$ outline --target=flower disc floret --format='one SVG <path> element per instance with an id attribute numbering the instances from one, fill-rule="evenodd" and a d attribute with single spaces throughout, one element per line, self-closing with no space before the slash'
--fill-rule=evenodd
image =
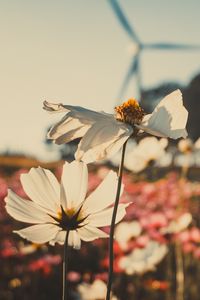
<path id="1" fill-rule="evenodd" d="M 76 211 L 73 209 L 69 209 L 65 211 L 63 207 L 61 205 L 61 212 L 59 212 L 58 217 L 52 216 L 50 215 L 54 220 L 58 222 L 59 226 L 64 230 L 68 230 L 67 231 L 71 230 L 75 230 L 84 226 L 84 221 L 87 219 L 88 215 L 87 216 L 83 216 L 82 210 L 82 206 Z"/>
<path id="2" fill-rule="evenodd" d="M 145 114 L 144 110 L 142 109 L 136 99 L 129 99 L 129 100 L 125 102 L 121 105 L 115 107 L 116 115 L 116 120 L 130 124 L 132 126 L 134 126 L 136 124 L 140 124 Z"/>

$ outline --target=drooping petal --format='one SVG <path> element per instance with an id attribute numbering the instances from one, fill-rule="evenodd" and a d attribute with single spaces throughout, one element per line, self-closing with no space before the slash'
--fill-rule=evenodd
<path id="1" fill-rule="evenodd" d="M 49 213 L 55 215 L 60 207 L 60 187 L 58 182 L 55 176 L 48 170 L 39 167 L 37 168 L 33 168 L 26 174 L 22 174 L 21 177 L 21 182 L 24 190 L 31 200 L 36 203 L 40 206 L 49 210 Z"/>
<path id="2" fill-rule="evenodd" d="M 105 178 L 97 188 L 88 196 L 83 205 L 83 211 L 87 211 L 87 214 L 95 213 L 104 209 L 114 203 L 116 195 L 118 179 L 116 172 L 110 171 Z M 123 191 L 123 187 L 122 185 L 121 191 Z"/>
<path id="3" fill-rule="evenodd" d="M 83 108 L 83 107 L 67 105 L 64 105 L 65 108 L 69 111 L 70 111 L 69 116 L 75 119 L 78 119 L 82 124 L 86 124 L 90 125 L 95 123 L 98 121 L 102 120 L 102 118 L 106 118 L 111 116 L 112 115 L 102 112 L 98 112 L 88 109 Z"/>
<path id="4" fill-rule="evenodd" d="M 181 90 L 177 90 L 172 93 L 168 95 L 157 105 L 152 114 L 146 116 L 140 125 L 135 125 L 140 129 L 155 136 L 164 137 L 169 137 L 173 139 L 176 139 L 181 137 L 185 138 L 187 136 L 187 132 L 185 128 L 187 123 L 188 113 L 183 104 Z"/>
<path id="5" fill-rule="evenodd" d="M 79 235 L 82 240 L 87 241 L 92 241 L 98 238 L 107 238 L 108 236 L 108 234 L 107 234 L 101 230 L 97 228 L 87 225 L 83 227 L 82 227 L 77 230 Z"/>
<path id="6" fill-rule="evenodd" d="M 79 236 L 77 231 L 75 230 L 69 232 L 68 244 L 74 248 L 76 249 L 80 249 L 81 245 L 81 240 Z"/>
<path id="7" fill-rule="evenodd" d="M 69 142 L 84 135 L 90 127 L 90 125 L 86 125 L 81 123 L 78 119 L 75 119 L 71 118 L 68 114 L 62 118 L 60 122 L 51 127 L 50 131 L 48 132 L 47 137 L 49 139 L 53 139 L 56 144 L 61 144 Z"/>
<path id="8" fill-rule="evenodd" d="M 44 101 L 43 104 L 43 109 L 49 112 L 55 113 L 60 112 L 64 112 L 69 111 L 60 103 L 51 103 L 47 101 Z"/>
<path id="9" fill-rule="evenodd" d="M 44 103 L 44 109 L 50 112 L 67 112 L 67 114 L 56 124 L 52 127 L 48 133 L 47 137 L 54 140 L 55 143 L 59 144 L 66 143 L 80 137 L 84 136 L 87 131 L 91 126 L 91 125 L 95 123 L 99 120 L 107 118 L 108 114 L 99 112 L 96 112 L 82 107 L 66 105 L 50 103 L 46 101 Z"/>
<path id="10" fill-rule="evenodd" d="M 63 245 L 65 241 L 66 235 L 67 232 L 63 230 L 59 230 L 61 231 L 58 231 L 54 238 L 50 241 L 49 242 L 50 245 L 54 246 L 56 242 L 57 243 Z"/>
<path id="11" fill-rule="evenodd" d="M 60 229 L 59 227 L 53 224 L 38 224 L 20 230 L 14 231 L 16 233 L 20 235 L 21 237 L 26 239 L 34 243 L 45 243 L 51 241 L 56 235 Z"/>
<path id="12" fill-rule="evenodd" d="M 37 204 L 29 200 L 24 199 L 19 196 L 12 191 L 8 189 L 8 194 L 6 198 L 5 199 L 7 212 L 14 218 L 22 222 L 35 224 L 40 223 L 44 223 L 51 222 L 55 221 L 46 213 L 45 214 L 45 209 L 40 208 Z"/>
<path id="13" fill-rule="evenodd" d="M 103 119 L 103 118 L 98 122 L 97 122 L 89 129 L 80 142 L 77 150 L 74 157 L 78 160 L 82 160 L 88 163 L 104 159 L 116 153 L 130 136 L 133 132 L 133 128 L 127 124 L 120 122 L 115 120 L 113 116 L 108 117 Z"/>
<path id="14" fill-rule="evenodd" d="M 100 227 L 107 226 L 111 224 L 111 222 L 113 211 L 113 207 L 107 209 L 97 213 L 89 215 L 89 216 L 87 219 L 88 223 L 92 226 L 96 227 Z M 121 221 L 124 216 L 125 216 L 126 212 L 125 208 L 127 207 L 127 204 L 119 204 L 118 208 L 117 213 L 115 224 L 116 224 Z"/>
<path id="15" fill-rule="evenodd" d="M 73 161 L 72 163 L 65 163 L 63 167 L 63 170 L 61 182 L 61 188 L 63 191 L 61 196 L 62 196 L 61 202 L 62 200 L 63 207 L 70 209 L 71 208 L 76 208 L 82 203 L 85 198 L 87 190 L 88 178 L 88 173 L 87 166 L 85 163 L 77 161 Z M 65 199 L 62 198 L 65 196 Z"/>
<path id="16" fill-rule="evenodd" d="M 76 249 L 80 249 L 81 245 L 81 241 L 79 236 L 76 230 L 74 230 L 69 232 L 68 241 L 68 245 L 69 245 Z M 62 245 L 65 243 L 66 236 L 67 232 L 63 230 L 62 230 L 58 232 L 53 240 L 50 241 L 50 244 L 54 246 L 56 242 Z"/>

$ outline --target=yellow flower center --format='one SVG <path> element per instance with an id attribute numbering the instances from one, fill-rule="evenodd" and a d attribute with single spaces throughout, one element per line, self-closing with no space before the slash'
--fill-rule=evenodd
<path id="1" fill-rule="evenodd" d="M 127 123 L 133 126 L 136 124 L 140 124 L 145 114 L 144 110 L 142 109 L 136 99 L 130 99 L 129 100 L 125 102 L 121 105 L 115 107 L 116 115 L 116 120 Z"/>
<path id="2" fill-rule="evenodd" d="M 64 230 L 76 230 L 76 229 L 81 227 L 85 225 L 84 224 L 83 222 L 87 219 L 88 215 L 84 216 L 84 214 L 82 210 L 82 206 L 77 210 L 73 208 L 65 210 L 64 210 L 62 206 L 61 207 L 61 211 L 58 212 L 57 217 L 51 216 L 56 222 L 58 222 L 60 227 Z"/>
<path id="3" fill-rule="evenodd" d="M 73 218 L 73 217 L 76 213 L 76 209 L 72 208 L 70 209 L 64 210 L 65 214 L 67 215 L 69 219 Z M 78 221 L 78 222 L 84 218 L 84 215 L 82 210 L 81 209 L 76 217 L 76 221 Z M 59 211 L 58 214 L 58 219 L 61 220 L 63 216 L 63 211 Z"/>

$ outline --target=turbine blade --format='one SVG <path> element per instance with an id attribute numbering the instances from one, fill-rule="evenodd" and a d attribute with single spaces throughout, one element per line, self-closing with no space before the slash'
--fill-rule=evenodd
<path id="1" fill-rule="evenodd" d="M 108 0 L 110 3 L 113 9 L 121 24 L 127 33 L 131 38 L 132 39 L 139 44 L 140 44 L 140 41 L 138 37 L 133 29 L 133 28 L 128 21 L 128 20 L 120 6 L 117 0 Z"/>
<path id="2" fill-rule="evenodd" d="M 162 43 L 158 43 L 146 44 L 142 46 L 147 49 L 151 49 L 168 50 L 200 50 L 200 45 L 194 45 L 180 44 L 168 43 L 164 43 L 160 42 Z"/>
<path id="3" fill-rule="evenodd" d="M 124 79 L 120 90 L 118 99 L 121 99 L 123 96 L 127 87 L 128 87 L 128 85 L 133 75 L 138 72 L 139 57 L 137 54 L 137 57 L 136 55 L 131 63 L 130 67 L 129 67 Z"/>

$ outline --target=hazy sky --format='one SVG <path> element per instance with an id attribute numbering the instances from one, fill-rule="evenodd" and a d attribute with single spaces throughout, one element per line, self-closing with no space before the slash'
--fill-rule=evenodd
<path id="1" fill-rule="evenodd" d="M 130 44 L 130 40 L 118 22 L 107 0 L 0 0 L 0 35 L 1 39 L 0 56 L 0 99 L 1 103 L 0 118 L 0 133 L 1 139 L 0 150 L 8 149 L 26 151 L 42 158 L 47 156 L 42 142 L 44 138 L 46 126 L 57 120 L 42 110 L 42 102 L 46 99 L 51 101 L 83 106 L 98 110 L 112 111 L 123 78 L 128 68 L 131 57 L 127 50 Z M 188 43 L 200 43 L 200 0 L 151 0 L 119 0 L 142 42 L 155 42 L 166 41 Z M 146 51 L 142 57 L 142 66 L 143 82 L 146 87 L 168 80 L 177 80 L 186 83 L 196 74 L 200 71 L 200 52 L 158 51 Z M 126 97 L 134 96 L 134 84 L 131 84 L 126 94 Z"/>

